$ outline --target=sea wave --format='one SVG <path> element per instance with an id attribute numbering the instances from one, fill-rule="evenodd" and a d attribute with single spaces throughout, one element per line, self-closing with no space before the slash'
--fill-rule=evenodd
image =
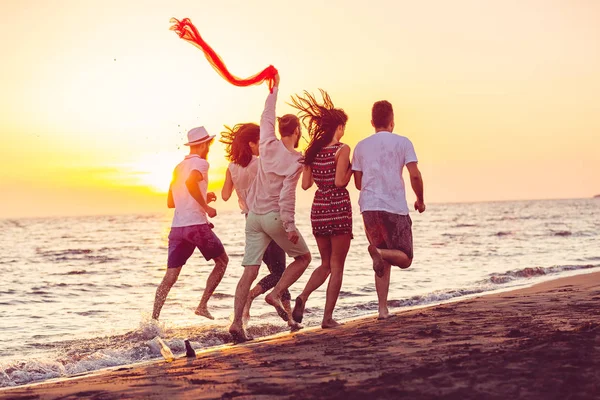
<path id="1" fill-rule="evenodd" d="M 192 347 L 198 350 L 222 345 L 231 341 L 227 325 L 207 325 L 195 327 L 167 327 L 162 323 L 145 318 L 135 330 L 121 335 L 53 342 L 45 346 L 46 350 L 45 355 L 18 360 L 0 361 L 0 387 L 11 387 L 49 379 L 71 376 L 107 368 L 147 361 L 161 358 L 160 348 L 154 339 L 159 335 L 176 355 L 185 352 L 184 340 L 189 339 Z M 260 323 L 248 328 L 249 335 L 256 337 L 267 336 L 287 330 L 286 326 L 282 324 Z"/>
<path id="2" fill-rule="evenodd" d="M 587 264 L 585 265 L 568 265 L 545 267 L 531 267 L 509 271 L 504 273 L 499 273 L 491 274 L 489 278 L 483 281 L 483 283 L 504 284 L 519 279 L 524 279 L 536 277 L 568 271 L 581 270 L 598 267 L 598 265 Z"/>

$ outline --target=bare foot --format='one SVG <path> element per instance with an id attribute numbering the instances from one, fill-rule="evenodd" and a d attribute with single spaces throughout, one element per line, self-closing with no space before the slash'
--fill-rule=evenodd
<path id="1" fill-rule="evenodd" d="M 369 245 L 368 247 L 368 251 L 373 261 L 373 269 L 378 277 L 383 277 L 385 270 L 385 262 L 382 257 L 378 249 L 373 245 Z"/>
<path id="2" fill-rule="evenodd" d="M 295 332 L 298 331 L 303 328 L 303 326 L 296 322 L 292 320 L 290 320 L 288 321 L 288 325 L 289 327 L 291 332 Z"/>
<path id="3" fill-rule="evenodd" d="M 201 316 L 207 318 L 211 320 L 214 320 L 214 318 L 210 312 L 209 313 L 208 309 L 206 305 L 199 305 L 195 312 L 196 315 Z"/>
<path id="4" fill-rule="evenodd" d="M 378 320 L 384 320 L 389 318 L 390 316 L 390 314 L 388 310 L 386 308 L 385 310 L 381 310 L 379 311 Z"/>
<path id="5" fill-rule="evenodd" d="M 293 320 L 297 322 L 297 323 L 301 323 L 303 319 L 303 315 L 305 307 L 305 302 L 299 297 L 296 298 L 296 299 L 294 308 L 292 314 Z"/>
<path id="6" fill-rule="evenodd" d="M 324 329 L 328 329 L 337 327 L 342 325 L 333 319 L 330 319 L 326 321 L 325 320 L 323 321 L 321 327 Z"/>
<path id="7" fill-rule="evenodd" d="M 283 320 L 287 322 L 289 319 L 289 317 L 283 306 L 281 302 L 281 299 L 276 297 L 271 293 L 265 297 L 265 301 L 269 304 L 274 307 L 278 314 Z"/>
<path id="8" fill-rule="evenodd" d="M 233 343 L 235 344 L 242 343 L 248 341 L 253 339 L 249 337 L 248 337 L 244 329 L 232 324 L 229 329 L 229 333 L 231 334 Z"/>

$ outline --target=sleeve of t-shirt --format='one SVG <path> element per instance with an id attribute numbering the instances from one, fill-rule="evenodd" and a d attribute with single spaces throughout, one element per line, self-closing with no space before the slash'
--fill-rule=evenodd
<path id="1" fill-rule="evenodd" d="M 353 153 L 352 164 L 352 170 L 355 171 L 362 171 L 362 158 L 360 154 L 360 144 L 358 144 L 355 148 Z"/>
<path id="2" fill-rule="evenodd" d="M 199 158 L 195 158 L 190 172 L 193 170 L 198 170 L 202 175 L 204 180 L 208 180 L 208 176 L 209 164 L 206 160 Z"/>
<path id="3" fill-rule="evenodd" d="M 406 164 L 414 162 L 418 162 L 418 160 L 412 142 L 408 139 L 406 139 L 405 148 L 405 160 L 404 164 L 406 165 Z"/>

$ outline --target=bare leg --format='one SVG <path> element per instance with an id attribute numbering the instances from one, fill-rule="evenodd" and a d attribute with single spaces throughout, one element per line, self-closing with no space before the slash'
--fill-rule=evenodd
<path id="1" fill-rule="evenodd" d="M 308 266 L 311 260 L 311 256 L 309 252 L 301 256 L 296 257 L 294 261 L 287 267 L 279 281 L 271 292 L 266 296 L 265 301 L 269 304 L 275 307 L 275 308 L 281 316 L 285 311 L 281 302 L 281 298 L 283 291 L 287 289 L 300 278 Z M 289 315 L 287 320 L 289 320 Z"/>
<path id="2" fill-rule="evenodd" d="M 196 315 L 202 316 L 212 320 L 214 318 L 208 310 L 207 304 L 214 291 L 222 279 L 226 270 L 229 261 L 228 254 L 224 253 L 215 259 L 215 266 L 208 278 L 205 290 L 198 306 L 195 312 Z"/>
<path id="3" fill-rule="evenodd" d="M 243 274 L 238 283 L 236 290 L 234 304 L 234 319 L 228 331 L 234 336 L 234 341 L 242 341 L 249 340 L 244 330 L 243 323 L 243 314 L 245 306 L 249 296 L 250 287 L 258 275 L 259 267 L 258 265 L 254 266 L 245 266 Z"/>
<path id="4" fill-rule="evenodd" d="M 375 278 L 375 283 L 378 299 L 379 311 L 379 315 L 378 319 L 387 319 L 389 316 L 389 311 L 387 305 L 388 294 L 390 281 L 391 269 L 391 265 L 386 262 L 384 268 L 383 276 L 380 277 L 376 275 Z"/>
<path id="5" fill-rule="evenodd" d="M 244 324 L 248 323 L 250 319 L 250 310 L 253 300 L 257 297 L 264 293 L 265 293 L 265 289 L 259 284 L 254 285 L 256 286 L 251 290 L 243 312 L 243 320 Z"/>
<path id="6" fill-rule="evenodd" d="M 155 299 L 152 317 L 153 319 L 158 320 L 161 310 L 165 302 L 169 292 L 171 288 L 177 280 L 180 273 L 182 267 L 175 268 L 168 268 L 163 279 L 158 287 L 156 291 Z"/>
<path id="7" fill-rule="evenodd" d="M 330 237 L 317 237 L 315 236 L 322 262 L 321 265 L 314 270 L 302 293 L 297 297 L 293 313 L 292 314 L 294 321 L 299 323 L 302 322 L 305 306 L 309 296 L 324 283 L 329 276 L 330 272 L 331 242 Z"/>
<path id="8" fill-rule="evenodd" d="M 333 313 L 341 288 L 345 261 L 351 242 L 351 234 L 330 237 L 331 239 L 331 259 L 330 257 L 331 273 L 327 289 L 325 306 L 322 325 L 322 328 L 332 328 L 339 325 L 333 318 Z"/>
<path id="9" fill-rule="evenodd" d="M 377 249 L 383 259 L 384 260 L 391 265 L 400 267 L 402 269 L 408 268 L 412 264 L 412 259 L 407 256 L 407 254 L 400 250 Z"/>

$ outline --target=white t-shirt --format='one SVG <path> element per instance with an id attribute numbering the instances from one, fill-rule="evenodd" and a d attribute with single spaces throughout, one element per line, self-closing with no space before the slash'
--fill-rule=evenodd
<path id="1" fill-rule="evenodd" d="M 232 178 L 233 185 L 237 195 L 239 206 L 243 214 L 248 214 L 249 211 L 246 200 L 252 183 L 256 177 L 258 169 L 258 157 L 253 156 L 251 162 L 245 167 L 242 166 L 233 162 L 229 164 L 228 169 Z"/>
<path id="2" fill-rule="evenodd" d="M 406 199 L 405 185 L 402 176 L 403 169 L 406 164 L 418 161 L 415 152 L 413 145 L 408 138 L 386 131 L 380 131 L 359 142 L 355 148 L 351 167 L 355 171 L 362 171 L 362 187 L 359 198 L 359 204 L 361 212 L 368 211 L 384 211 L 396 214 L 405 215 L 410 214 Z"/>
<path id="3" fill-rule="evenodd" d="M 272 212 L 279 212 L 282 223 L 286 232 L 297 230 L 295 223 L 296 188 L 302 172 L 302 166 L 301 162 L 302 154 L 294 150 L 288 150 L 282 142 L 275 135 L 277 88 L 276 86 L 272 93 L 268 95 L 260 123 L 259 159 L 257 175 L 248 193 L 247 204 L 250 211 L 255 214 L 262 215 Z"/>
<path id="4" fill-rule="evenodd" d="M 186 181 L 193 170 L 197 170 L 201 172 L 204 179 L 199 184 L 200 191 L 206 200 L 207 193 L 209 164 L 206 160 L 197 155 L 193 154 L 185 157 L 183 161 L 177 165 L 174 171 L 174 177 L 171 188 L 175 205 L 175 210 L 172 223 L 172 227 L 182 227 L 208 223 L 206 212 L 200 205 L 191 195 L 186 185 Z"/>

